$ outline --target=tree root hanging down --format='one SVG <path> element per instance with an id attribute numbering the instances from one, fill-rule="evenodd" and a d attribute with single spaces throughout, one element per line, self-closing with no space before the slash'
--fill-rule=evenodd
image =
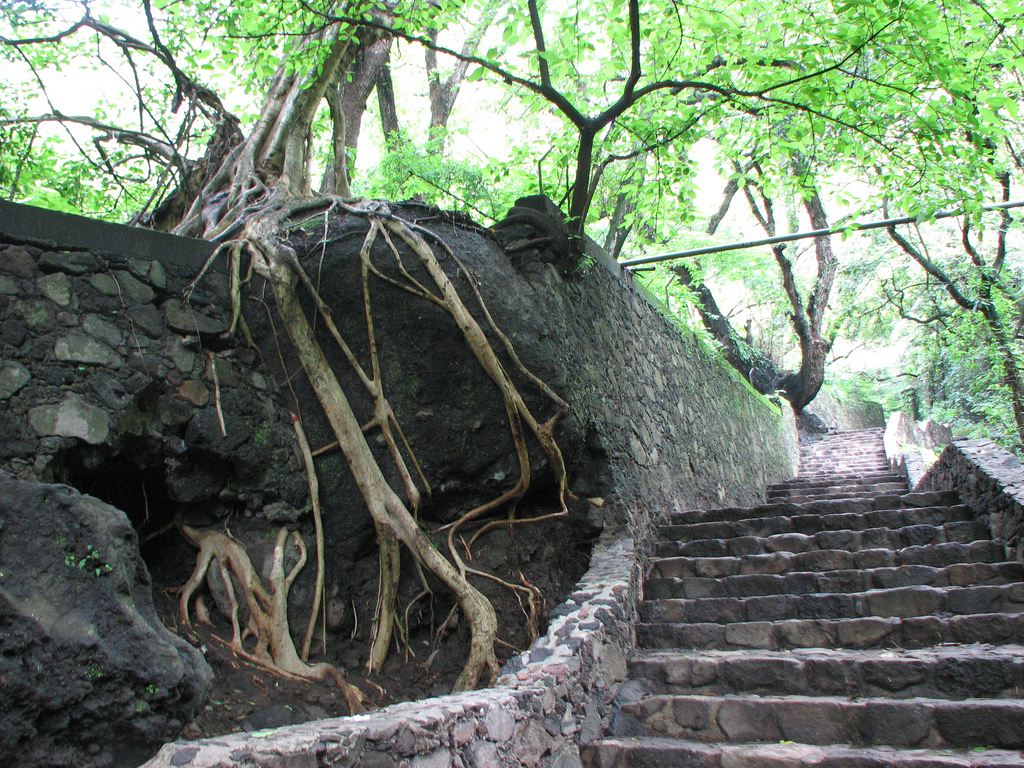
<path id="1" fill-rule="evenodd" d="M 540 443 L 556 476 L 561 511 L 552 516 L 566 515 L 567 483 L 563 458 L 554 438 L 555 424 L 569 411 L 566 403 L 522 364 L 507 337 L 497 328 L 471 276 L 468 282 L 482 313 L 518 372 L 555 402 L 557 413 L 541 423 L 530 411 L 477 320 L 472 316 L 438 259 L 431 242 L 466 275 L 470 275 L 454 253 L 433 232 L 393 216 L 385 204 L 366 200 L 354 205 L 335 197 L 269 206 L 231 229 L 240 233 L 220 249 L 236 260 L 244 248 L 253 256 L 252 266 L 271 284 L 280 317 L 356 481 L 376 527 L 382 556 L 380 594 L 369 668 L 378 670 L 388 651 L 397 621 L 396 602 L 400 544 L 454 593 L 470 627 L 470 653 L 453 689 L 457 691 L 476 687 L 486 669 L 492 682 L 497 677 L 497 621 L 493 607 L 467 576 L 497 577 L 468 569 L 455 548 L 453 535 L 461 525 L 500 508 L 509 508 L 509 516 L 530 486 L 530 465 L 525 436 L 527 428 Z M 471 510 L 447 528 L 450 561 L 436 549 L 415 517 L 422 495 L 431 491 L 385 395 L 378 357 L 369 287 L 371 276 L 444 308 L 455 322 L 480 365 L 495 384 L 503 400 L 521 472 L 513 489 Z M 335 207 L 368 220 L 368 229 L 360 253 L 364 308 L 370 352 L 370 371 L 363 368 L 334 324 L 329 311 L 281 233 L 308 213 L 327 216 Z M 287 630 L 287 618 L 277 601 L 286 601 L 286 587 L 295 573 L 274 582 L 273 594 L 266 593 L 239 546 L 222 534 L 190 530 L 186 534 L 200 549 L 195 572 L 183 592 L 180 611 L 187 624 L 187 603 L 214 558 L 238 577 L 255 620 L 256 652 L 245 652 L 237 628 L 232 646 L 244 656 L 271 658 L 273 667 L 301 677 L 332 676 L 355 697 L 359 693 L 340 679 L 340 672 L 328 665 L 308 665 L 299 658 Z M 298 300 L 298 285 L 301 281 L 317 305 L 317 314 L 374 401 L 374 416 L 369 424 L 361 426 Z M 401 480 L 406 501 L 390 486 L 367 441 L 366 431 L 379 428 Z M 433 281 L 432 289 L 412 277 L 390 235 L 397 235 L 413 252 Z M 403 279 L 386 276 L 371 260 L 371 249 L 379 236 L 386 242 Z M 496 580 L 529 598 L 531 625 L 536 625 L 538 596 L 534 588 Z M 240 304 L 240 280 L 232 280 L 233 303 Z M 278 536 L 282 552 L 287 535 L 283 530 Z M 230 267 L 237 274 L 237 262 Z"/>
<path id="2" fill-rule="evenodd" d="M 364 711 L 364 697 L 356 687 L 348 683 L 339 669 L 327 663 L 308 664 L 299 657 L 290 633 L 288 618 L 288 592 L 295 578 L 306 562 L 306 547 L 300 535 L 282 526 L 275 539 L 269 592 L 264 586 L 242 545 L 223 533 L 213 530 L 198 530 L 182 524 L 182 532 L 186 539 L 199 549 L 195 569 L 180 593 L 179 610 L 183 626 L 192 629 L 188 606 L 193 594 L 203 582 L 211 565 L 216 563 L 227 586 L 232 608 L 232 639 L 229 645 L 236 654 L 285 677 L 317 680 L 334 679 L 353 714 Z M 249 611 L 249 621 L 244 631 L 241 629 L 233 584 L 238 586 L 243 595 Z M 289 538 L 299 551 L 299 560 L 289 573 L 284 572 L 285 549 Z M 250 635 L 255 639 L 255 647 L 250 651 L 245 644 Z"/>

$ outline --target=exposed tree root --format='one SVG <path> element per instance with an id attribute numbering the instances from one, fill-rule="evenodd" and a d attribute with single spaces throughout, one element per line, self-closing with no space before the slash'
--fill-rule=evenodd
<path id="1" fill-rule="evenodd" d="M 289 534 L 287 527 L 281 527 L 276 537 L 270 581 L 270 592 L 265 589 L 247 554 L 239 543 L 219 531 L 197 530 L 183 524 L 181 533 L 199 550 L 196 566 L 179 597 L 179 611 L 183 625 L 191 630 L 188 607 L 191 597 L 203 582 L 210 566 L 215 562 L 228 588 L 227 592 L 231 603 L 233 635 L 229 645 L 235 653 L 283 676 L 300 679 L 333 679 L 341 690 L 352 713 L 364 712 L 363 697 L 359 690 L 346 681 L 341 671 L 328 663 L 308 664 L 299 657 L 290 634 L 287 611 L 288 591 L 306 559 L 306 548 L 300 535 L 293 531 L 290 537 L 300 553 L 299 562 L 285 575 L 284 565 L 285 549 Z M 241 590 L 249 610 L 249 621 L 245 632 L 241 631 L 233 583 Z M 255 636 L 255 647 L 250 651 L 244 644 L 249 635 Z"/>
<path id="2" fill-rule="evenodd" d="M 293 425 L 303 458 L 309 486 L 316 541 L 317 563 L 316 581 L 310 615 L 304 637 L 301 654 L 302 661 L 307 662 L 313 634 L 324 596 L 324 540 L 321 508 L 319 496 L 319 484 L 310 448 L 301 421 L 295 414 L 291 414 Z M 326 634 L 324 634 L 324 643 L 326 646 Z"/>
<path id="3" fill-rule="evenodd" d="M 454 536 L 461 525 L 501 508 L 513 509 L 530 487 L 531 471 L 525 431 L 533 433 L 547 456 L 558 486 L 561 511 L 538 519 L 567 515 L 565 498 L 568 493 L 564 462 L 553 436 L 556 423 L 569 410 L 565 402 L 522 364 L 508 339 L 495 325 L 472 278 L 453 252 L 430 231 L 394 217 L 383 203 L 366 202 L 356 207 L 333 197 L 288 204 L 273 204 L 228 230 L 238 232 L 239 237 L 222 248 L 232 257 L 233 325 L 238 319 L 240 278 L 237 260 L 243 249 L 251 251 L 253 268 L 271 284 L 281 319 L 351 470 L 376 527 L 380 553 L 380 587 L 369 669 L 376 672 L 385 660 L 398 622 L 397 600 L 401 543 L 409 549 L 418 565 L 424 566 L 453 591 L 469 625 L 472 648 L 454 687 L 457 691 L 476 687 L 486 670 L 492 681 L 497 675 L 497 621 L 492 604 L 467 580 L 470 575 L 492 579 L 527 598 L 530 634 L 536 636 L 542 597 L 522 576 L 523 585 L 513 584 L 487 573 L 468 569 L 455 548 Z M 445 309 L 454 320 L 476 358 L 502 395 L 519 465 L 519 479 L 509 491 L 467 512 L 447 529 L 450 562 L 434 546 L 416 520 L 416 510 L 429 487 L 385 394 L 378 356 L 369 286 L 370 275 Z M 281 234 L 303 214 L 327 215 L 335 207 L 367 219 L 368 230 L 359 252 L 370 365 L 364 370 L 333 322 L 331 314 Z M 328 665 L 308 665 L 295 653 L 283 609 L 293 573 L 274 582 L 273 594 L 266 593 L 239 546 L 222 534 L 189 530 L 186 534 L 200 549 L 196 570 L 182 594 L 181 611 L 187 624 L 187 600 L 201 581 L 213 557 L 236 576 L 250 605 L 258 645 L 253 653 L 244 650 L 235 615 L 233 647 L 244 656 L 258 659 L 286 673 L 309 677 L 339 674 L 338 683 L 345 687 L 338 671 Z M 434 241 L 465 275 L 481 311 L 516 369 L 555 403 L 557 412 L 542 424 L 533 416 L 477 320 L 472 316 L 426 238 Z M 317 305 L 317 315 L 373 399 L 374 417 L 361 427 L 298 301 L 297 283 L 302 282 Z M 366 431 L 379 428 L 403 486 L 406 502 L 390 487 L 367 442 Z M 379 236 L 387 243 L 402 279 L 386 276 L 371 260 L 371 249 Z M 403 239 L 430 276 L 433 286 L 429 288 L 410 274 L 391 234 Z M 282 529 L 275 564 L 282 559 L 286 532 Z M 315 615 L 315 607 L 302 649 L 307 651 Z M 439 632 L 457 620 L 453 614 Z M 313 456 L 306 445 L 304 454 L 310 463 Z"/>

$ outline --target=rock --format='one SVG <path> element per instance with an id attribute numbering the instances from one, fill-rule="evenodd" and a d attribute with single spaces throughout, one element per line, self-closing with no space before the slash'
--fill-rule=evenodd
<path id="1" fill-rule="evenodd" d="M 95 314 L 91 313 L 84 316 L 82 323 L 82 328 L 85 332 L 109 346 L 115 348 L 122 343 L 122 332 L 114 325 Z"/>
<path id="2" fill-rule="evenodd" d="M 173 330 L 192 335 L 199 334 L 213 334 L 218 335 L 227 331 L 229 326 L 227 322 L 206 316 L 193 307 L 184 305 L 177 299 L 170 299 L 163 304 L 166 323 Z"/>
<path id="3" fill-rule="evenodd" d="M 76 330 L 68 333 L 65 337 L 58 339 L 54 347 L 54 355 L 58 360 L 105 366 L 109 368 L 121 365 L 122 359 L 113 349 L 81 331 Z"/>
<path id="4" fill-rule="evenodd" d="M 100 259 L 90 253 L 82 252 L 44 252 L 39 259 L 39 268 L 45 272 L 63 272 L 73 275 L 82 275 L 97 271 L 102 267 Z"/>
<path id="5" fill-rule="evenodd" d="M 30 483 L 0 475 L 0 627 L 0 757 L 0 763 L 15 768 L 47 764 L 54 754 L 65 753 L 70 765 L 133 765 L 145 759 L 193 718 L 205 702 L 211 687 L 212 673 L 199 651 L 161 625 L 153 607 L 150 577 L 138 551 L 138 539 L 124 512 L 65 486 Z"/>
<path id="6" fill-rule="evenodd" d="M 35 261 L 24 247 L 14 245 L 6 248 L 0 252 L 0 271 L 4 274 L 19 278 L 33 278 L 36 272 Z"/>
<path id="7" fill-rule="evenodd" d="M 163 334 L 165 330 L 163 319 L 159 311 L 151 304 L 140 304 L 129 308 L 127 313 L 132 322 L 134 327 L 142 331 L 151 338 L 156 339 L 160 338 Z"/>
<path id="8" fill-rule="evenodd" d="M 111 273 L 120 288 L 120 294 L 126 304 L 138 303 L 146 304 L 152 301 L 156 294 L 151 287 L 139 281 L 128 272 L 123 270 L 116 270 Z"/>
<path id="9" fill-rule="evenodd" d="M 922 447 L 932 450 L 936 452 L 941 452 L 941 447 L 950 444 L 953 438 L 951 429 L 947 426 L 931 419 L 926 419 L 918 425 L 922 436 Z"/>
<path id="10" fill-rule="evenodd" d="M 74 393 L 70 391 L 58 405 L 37 406 L 29 411 L 29 423 L 39 436 L 52 436 L 75 437 L 93 445 L 103 443 L 110 433 L 110 418 L 108 412 L 87 403 Z"/>
<path id="11" fill-rule="evenodd" d="M 27 368 L 16 361 L 3 361 L 0 365 L 0 399 L 7 399 L 15 394 L 31 379 L 31 375 Z"/>
<path id="12" fill-rule="evenodd" d="M 37 284 L 40 290 L 46 298 L 58 305 L 64 307 L 70 304 L 72 296 L 71 282 L 69 277 L 64 272 L 58 272 L 52 274 L 44 275 L 37 280 Z"/>

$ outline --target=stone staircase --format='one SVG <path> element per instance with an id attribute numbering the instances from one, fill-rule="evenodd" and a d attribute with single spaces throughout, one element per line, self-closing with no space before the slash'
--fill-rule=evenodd
<path id="1" fill-rule="evenodd" d="M 1024 615 L 1024 568 L 1006 560 L 1004 551 L 953 492 L 909 493 L 904 480 L 888 471 L 879 429 L 836 434 L 801 448 L 801 477 L 769 488 L 765 505 L 678 513 L 662 528 L 654 557 L 649 562 L 637 634 L 639 650 L 630 667 L 630 680 L 620 690 L 612 737 L 586 747 L 583 762 L 591 768 L 690 766 L 702 768 L 872 768 L 897 765 L 924 768 L 1024 766 Z"/>

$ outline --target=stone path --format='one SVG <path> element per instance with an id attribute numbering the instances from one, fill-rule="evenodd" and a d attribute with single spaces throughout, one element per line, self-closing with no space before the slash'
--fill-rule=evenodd
<path id="1" fill-rule="evenodd" d="M 617 736 L 593 743 L 583 753 L 589 768 L 689 766 L 704 768 L 872 768 L 897 765 L 924 768 L 1024 766 L 1024 614 L 1024 570 L 1019 562 L 1006 562 L 1004 551 L 953 492 L 909 493 L 904 480 L 888 471 L 879 429 L 836 434 L 801 449 L 801 477 L 769 488 L 765 505 L 681 513 L 662 528 L 654 559 L 650 560 L 637 632 L 638 650 L 612 724 Z"/>

